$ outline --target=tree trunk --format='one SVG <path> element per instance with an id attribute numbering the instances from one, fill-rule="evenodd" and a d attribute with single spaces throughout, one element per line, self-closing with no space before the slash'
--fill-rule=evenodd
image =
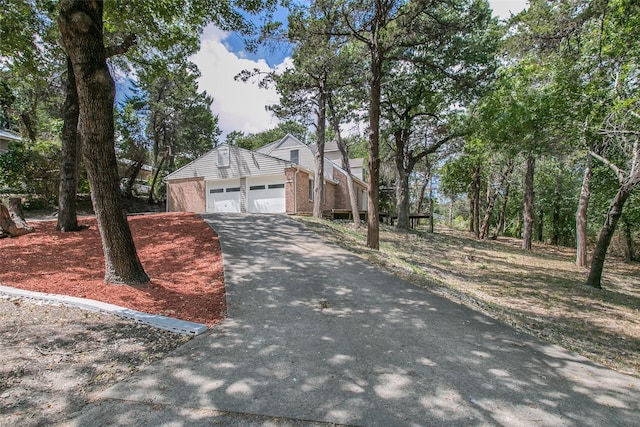
<path id="1" fill-rule="evenodd" d="M 409 176 L 407 172 L 400 169 L 397 171 L 399 176 L 396 181 L 396 200 L 397 220 L 396 229 L 405 231 L 409 229 Z"/>
<path id="2" fill-rule="evenodd" d="M 622 213 L 623 206 L 630 194 L 631 190 L 627 185 L 621 185 L 616 195 L 611 203 L 604 223 L 600 233 L 599 237 L 592 259 L 590 272 L 586 284 L 588 286 L 601 289 L 601 280 L 606 254 L 616 228 L 617 223 Z"/>
<path id="3" fill-rule="evenodd" d="M 474 170 L 473 185 L 474 196 L 473 197 L 474 205 L 473 203 L 474 231 L 476 238 L 480 238 L 480 190 L 481 170 L 481 166 L 477 165 Z"/>
<path id="4" fill-rule="evenodd" d="M 542 243 L 544 240 L 543 232 L 544 230 L 544 210 L 540 209 L 537 216 L 536 221 L 537 226 L 536 235 L 537 241 Z"/>
<path id="5" fill-rule="evenodd" d="M 106 52 L 103 39 L 103 3 L 99 1 L 89 2 L 78 0 L 69 0 L 61 3 L 59 22 L 62 43 L 72 63 L 75 76 L 79 103 L 79 115 L 78 132 L 83 145 L 84 158 L 91 189 L 92 201 L 102 240 L 105 262 L 105 283 L 143 284 L 149 281 L 137 255 L 134 243 L 120 197 L 114 142 L 114 121 L 113 112 L 115 92 L 115 86 L 106 62 Z"/>
<path id="6" fill-rule="evenodd" d="M 21 202 L 20 198 L 9 198 L 9 208 L 3 204 L 0 199 L 0 238 L 9 236 L 12 237 L 16 237 L 31 233 L 35 231 L 33 227 L 29 226 L 24 219 L 24 215 L 22 211 Z"/>
<path id="7" fill-rule="evenodd" d="M 313 216 L 317 218 L 322 218 L 323 214 L 324 176 L 324 162 L 326 126 L 326 92 L 325 83 L 323 80 L 320 84 L 318 99 L 317 124 L 317 142 L 316 160 L 316 169 L 314 185 Z"/>
<path id="8" fill-rule="evenodd" d="M 587 213 L 591 190 L 590 187 L 590 183 L 592 174 L 591 155 L 587 153 L 587 157 L 580 196 L 579 203 L 576 214 L 576 265 L 580 267 L 587 267 Z"/>
<path id="9" fill-rule="evenodd" d="M 126 173 L 126 181 L 125 186 L 123 192 L 125 196 L 131 198 L 133 193 L 133 189 L 138 176 L 143 166 L 143 162 L 134 160 L 128 169 Z"/>
<path id="10" fill-rule="evenodd" d="M 469 202 L 469 232 L 473 233 L 475 232 L 474 213 L 475 200 L 474 199 L 475 192 L 473 182 L 472 184 L 472 188 L 470 193 Z"/>
<path id="11" fill-rule="evenodd" d="M 395 164 L 397 173 L 396 188 L 396 202 L 397 220 L 396 229 L 405 231 L 409 229 L 409 213 L 410 207 L 409 184 L 409 176 L 411 172 L 410 161 L 406 152 L 409 135 L 408 130 L 401 129 L 394 132 L 395 156 Z"/>
<path id="12" fill-rule="evenodd" d="M 168 157 L 168 151 L 166 151 L 164 155 L 161 157 L 159 162 L 155 170 L 153 175 L 149 193 L 148 198 L 148 204 L 154 204 L 154 199 L 155 189 L 160 172 L 165 162 Z"/>
<path id="13" fill-rule="evenodd" d="M 434 203 L 433 190 L 433 186 L 432 177 L 430 177 L 429 194 L 429 208 L 430 212 L 429 221 L 429 232 L 433 234 L 434 232 Z"/>
<path id="14" fill-rule="evenodd" d="M 79 109 L 75 78 L 72 64 L 70 59 L 67 55 L 67 80 L 65 86 L 65 100 L 63 112 L 63 127 L 62 134 L 60 180 L 58 203 L 57 231 L 66 232 L 78 231 L 80 228 L 77 221 L 77 192 L 79 176 L 79 168 L 81 152 L 81 143 L 78 137 L 78 123 Z"/>
<path id="15" fill-rule="evenodd" d="M 533 227 L 534 223 L 533 207 L 534 197 L 534 179 L 535 159 L 532 155 L 527 158 L 527 166 L 525 178 L 524 207 L 524 227 L 522 239 L 522 249 L 528 250 L 532 250 Z"/>
<path id="16" fill-rule="evenodd" d="M 631 223 L 626 216 L 623 220 L 624 229 L 625 249 L 625 262 L 632 262 L 637 259 L 636 254 L 635 247 L 633 239 L 633 234 L 632 230 L 633 230 Z"/>
<path id="17" fill-rule="evenodd" d="M 500 176 L 499 180 L 495 189 L 495 191 L 491 192 L 491 182 L 488 183 L 487 194 L 487 205 L 485 211 L 485 215 L 482 224 L 480 234 L 480 238 L 484 239 L 488 237 L 489 231 L 490 219 L 494 209 L 495 203 L 504 184 L 508 177 L 512 171 L 514 166 L 514 162 L 509 162 L 504 172 Z"/>
<path id="18" fill-rule="evenodd" d="M 372 32 L 369 48 L 371 55 L 371 61 L 369 119 L 368 169 L 369 173 L 368 199 L 367 246 L 373 249 L 379 249 L 379 214 L 378 210 L 379 198 L 379 171 L 380 165 L 379 150 L 380 116 L 381 84 L 383 57 L 383 53 L 379 38 L 380 38 L 379 29 L 376 27 Z M 380 16 L 383 12 L 379 9 L 380 5 L 376 2 L 375 13 L 377 17 L 373 19 L 380 19 Z"/>
<path id="19" fill-rule="evenodd" d="M 454 207 L 456 195 L 451 195 L 450 198 L 449 210 L 448 215 L 448 225 L 451 226 L 453 225 L 454 213 Z"/>
<path id="20" fill-rule="evenodd" d="M 352 176 L 349 160 L 349 154 L 345 143 L 341 136 L 339 121 L 333 104 L 331 93 L 328 93 L 327 102 L 330 113 L 330 122 L 335 133 L 338 147 L 342 157 L 342 164 L 343 168 L 347 173 L 347 184 L 353 220 L 355 226 L 360 227 L 360 210 L 358 205 L 357 196 L 354 184 L 353 175 Z"/>
<path id="21" fill-rule="evenodd" d="M 424 179 L 420 187 L 420 188 L 417 199 L 417 203 L 416 212 L 423 212 L 424 205 L 423 207 L 427 186 L 429 185 L 430 179 L 430 172 L 426 172 L 424 176 Z M 431 170 L 429 169 L 431 168 L 427 167 L 427 171 Z"/>
<path id="22" fill-rule="evenodd" d="M 560 243 L 560 218 L 562 187 L 562 168 L 560 168 L 559 172 L 556 178 L 556 185 L 554 194 L 554 198 L 552 220 L 552 234 L 551 243 L 557 247 Z"/>
<path id="23" fill-rule="evenodd" d="M 508 200 L 509 189 L 510 185 L 507 182 L 504 192 L 503 196 L 501 209 L 497 226 L 492 236 L 492 240 L 496 240 L 501 232 L 505 232 L 504 231 L 506 216 L 506 211 Z"/>

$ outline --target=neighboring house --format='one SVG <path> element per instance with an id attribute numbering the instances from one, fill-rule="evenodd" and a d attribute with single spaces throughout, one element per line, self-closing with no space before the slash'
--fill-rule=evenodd
<path id="1" fill-rule="evenodd" d="M 312 148 L 290 135 L 253 151 L 225 144 L 217 147 L 165 178 L 167 185 L 167 211 L 275 213 L 304 214 L 313 212 L 313 182 L 315 175 L 315 156 Z M 325 189 L 322 210 L 350 209 L 346 171 L 325 157 Z M 358 178 L 354 179 L 360 209 L 366 210 L 366 184 Z"/>
<path id="2" fill-rule="evenodd" d="M 17 135 L 7 130 L 0 130 L 0 154 L 2 154 L 8 151 L 8 146 L 10 142 L 19 141 L 22 139 Z"/>

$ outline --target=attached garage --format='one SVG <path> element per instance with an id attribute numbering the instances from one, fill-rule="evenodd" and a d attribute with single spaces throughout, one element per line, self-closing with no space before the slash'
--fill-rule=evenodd
<path id="1" fill-rule="evenodd" d="M 248 212 L 253 213 L 286 213 L 286 205 L 284 175 L 277 176 L 263 177 L 253 177 L 247 180 L 248 190 Z"/>
<path id="2" fill-rule="evenodd" d="M 207 189 L 207 212 L 241 212 L 241 186 L 239 180 L 231 180 L 227 181 L 208 182 Z"/>

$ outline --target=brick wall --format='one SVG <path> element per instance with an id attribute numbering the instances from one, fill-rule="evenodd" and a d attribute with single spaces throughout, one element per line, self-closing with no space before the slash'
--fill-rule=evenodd
<path id="1" fill-rule="evenodd" d="M 168 212 L 192 212 L 197 213 L 206 211 L 206 186 L 203 177 L 193 178 L 173 180 L 169 181 L 168 190 Z"/>
<path id="2" fill-rule="evenodd" d="M 338 181 L 339 183 L 336 189 L 335 204 L 335 209 L 351 209 L 347 181 L 347 176 L 338 170 L 334 169 L 334 179 Z M 354 180 L 354 187 L 357 194 L 358 206 L 359 210 L 362 210 L 362 192 L 366 188 Z"/>
<path id="3" fill-rule="evenodd" d="M 288 214 L 301 213 L 305 213 L 309 214 L 313 212 L 313 201 L 309 199 L 309 173 L 301 170 L 296 173 L 296 168 L 289 168 L 285 170 L 285 181 L 286 211 Z M 339 183 L 325 182 L 325 202 L 322 206 L 322 210 L 341 209 L 350 209 L 350 206 L 346 176 L 334 168 L 333 178 Z M 297 199 L 294 203 L 294 182 L 297 186 L 296 190 Z M 355 183 L 356 191 L 362 191 L 363 187 Z M 361 200 L 361 195 L 358 199 Z"/>

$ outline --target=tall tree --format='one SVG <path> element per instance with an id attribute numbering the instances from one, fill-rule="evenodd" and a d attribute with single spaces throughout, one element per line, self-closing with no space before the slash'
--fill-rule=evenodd
<path id="1" fill-rule="evenodd" d="M 103 25 L 103 3 L 77 0 L 64 0 L 61 5 L 60 16 L 58 21 L 61 34 L 61 41 L 71 62 L 76 80 L 79 107 L 78 132 L 83 142 L 83 152 L 92 193 L 92 201 L 102 240 L 105 259 L 105 283 L 143 284 L 150 281 L 139 260 L 124 210 L 119 196 L 117 168 L 114 145 L 114 118 L 113 113 L 115 93 L 115 86 L 107 64 L 107 52 L 104 44 Z"/>

